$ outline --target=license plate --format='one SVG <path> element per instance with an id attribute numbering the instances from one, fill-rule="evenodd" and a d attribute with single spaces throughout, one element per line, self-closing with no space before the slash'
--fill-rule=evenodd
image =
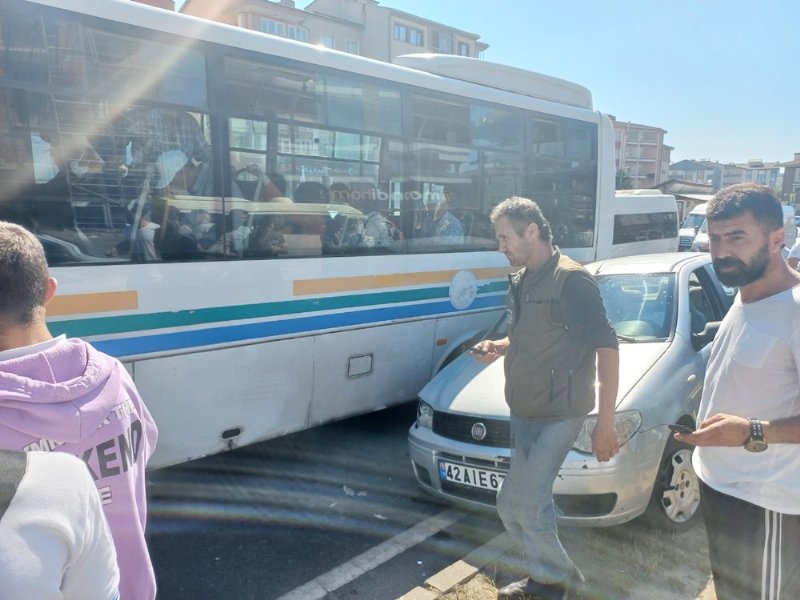
<path id="1" fill-rule="evenodd" d="M 497 491 L 505 477 L 504 473 L 496 471 L 482 469 L 440 460 L 439 463 L 439 469 L 440 479 L 444 481 L 449 481 L 478 488 Z"/>

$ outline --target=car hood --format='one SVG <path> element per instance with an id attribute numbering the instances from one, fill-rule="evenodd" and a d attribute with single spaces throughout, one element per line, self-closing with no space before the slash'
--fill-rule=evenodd
<path id="1" fill-rule="evenodd" d="M 493 417 L 501 417 L 508 416 L 509 410 L 504 398 L 504 371 L 502 357 L 489 365 L 478 363 L 470 354 L 464 354 L 456 359 L 434 377 L 420 392 L 420 398 L 432 405 L 435 410 Z M 619 391 L 616 404 L 620 403 L 636 384 L 664 353 L 669 346 L 668 342 L 650 342 L 646 343 L 620 343 L 620 374 Z"/>

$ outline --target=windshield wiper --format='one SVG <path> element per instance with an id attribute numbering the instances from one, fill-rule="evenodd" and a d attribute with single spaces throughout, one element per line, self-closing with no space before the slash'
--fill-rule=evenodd
<path id="1" fill-rule="evenodd" d="M 617 333 L 616 336 L 619 341 L 622 341 L 632 343 L 636 343 L 639 341 L 638 339 L 633 337 L 620 334 Z"/>

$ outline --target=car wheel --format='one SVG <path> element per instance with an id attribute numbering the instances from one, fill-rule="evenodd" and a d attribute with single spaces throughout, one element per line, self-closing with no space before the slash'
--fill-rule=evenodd
<path id="1" fill-rule="evenodd" d="M 679 532 L 690 528 L 697 522 L 700 509 L 700 490 L 699 479 L 693 469 L 691 459 L 691 447 L 669 439 L 654 486 L 649 506 L 645 514 L 648 521 L 656 528 L 666 531 Z"/>

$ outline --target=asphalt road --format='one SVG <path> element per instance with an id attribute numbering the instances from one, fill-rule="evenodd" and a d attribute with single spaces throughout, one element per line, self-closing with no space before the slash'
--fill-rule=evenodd
<path id="1" fill-rule="evenodd" d="M 501 531 L 501 525 L 495 515 L 459 510 L 433 499 L 417 487 L 407 456 L 406 435 L 416 411 L 413 403 L 336 423 L 151 473 L 148 539 L 159 588 L 158 600 L 243 598 L 264 600 L 363 599 L 395 599 Z"/>

